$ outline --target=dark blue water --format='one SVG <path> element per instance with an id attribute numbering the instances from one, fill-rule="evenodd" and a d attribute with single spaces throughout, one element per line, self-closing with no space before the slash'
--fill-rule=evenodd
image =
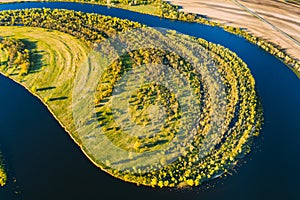
<path id="1" fill-rule="evenodd" d="M 262 131 L 262 135 L 247 160 L 246 164 L 242 165 L 234 175 L 213 183 L 213 187 L 205 190 L 201 189 L 185 190 L 154 189 L 146 187 L 140 187 L 115 179 L 93 166 L 54 119 L 41 102 L 31 95 L 25 89 L 6 78 L 0 75 L 0 148 L 3 153 L 9 172 L 9 180 L 8 185 L 0 189 L 0 200 L 20 199 L 24 200 L 57 199 L 75 200 L 88 199 L 182 199 L 213 199 L 232 200 L 299 199 L 300 161 L 300 80 L 280 61 L 242 38 L 228 33 L 218 28 L 192 23 L 173 21 L 123 10 L 92 5 L 71 3 L 23 3 L 21 4 L 12 4 L 0 5 L 0 10 L 44 7 L 72 9 L 78 11 L 91 12 L 114 16 L 140 22 L 150 26 L 174 29 L 182 33 L 200 37 L 227 47 L 238 54 L 249 66 L 255 78 L 259 95 L 263 104 L 265 123 Z M 16 182 L 12 181 L 16 177 Z"/>

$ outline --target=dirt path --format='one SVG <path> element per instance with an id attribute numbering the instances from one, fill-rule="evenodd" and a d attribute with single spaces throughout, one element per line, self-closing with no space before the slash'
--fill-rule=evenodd
<path id="1" fill-rule="evenodd" d="M 198 13 L 204 15 L 213 20 L 230 25 L 245 28 L 250 32 L 256 35 L 264 38 L 274 43 L 279 45 L 287 51 L 291 55 L 296 58 L 300 59 L 300 7 L 299 5 L 287 3 L 282 1 L 270 0 L 216 0 L 212 1 L 200 0 L 172 0 L 171 3 L 182 6 L 183 10 L 187 12 Z"/>

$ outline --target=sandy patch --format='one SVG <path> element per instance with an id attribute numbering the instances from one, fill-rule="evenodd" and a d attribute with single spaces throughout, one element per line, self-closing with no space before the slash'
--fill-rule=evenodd
<path id="1" fill-rule="evenodd" d="M 171 3 L 182 6 L 184 11 L 194 13 L 198 13 L 206 16 L 212 19 L 212 20 L 234 26 L 246 28 L 250 32 L 257 36 L 262 37 L 274 43 L 279 45 L 287 51 L 287 53 L 300 60 L 300 6 L 293 4 L 286 3 L 282 1 L 270 0 L 240 0 L 236 1 L 230 0 L 216 0 L 212 1 L 202 0 L 172 0 Z M 257 18 L 244 7 L 246 7 L 261 17 L 262 19 Z"/>

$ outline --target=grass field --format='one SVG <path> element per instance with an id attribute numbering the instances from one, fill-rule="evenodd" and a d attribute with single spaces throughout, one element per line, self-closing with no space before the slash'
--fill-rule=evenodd
<path id="1" fill-rule="evenodd" d="M 158 9 L 157 6 L 159 6 L 155 4 L 139 5 L 133 6 L 118 4 L 116 7 L 132 11 L 137 12 L 143 13 L 145 14 L 156 15 L 160 14 L 158 13 Z"/>
<path id="2" fill-rule="evenodd" d="M 23 27 L 0 27 L 1 37 L 12 37 L 21 40 L 31 51 L 32 67 L 28 75 L 23 77 L 18 75 L 18 73 L 8 71 L 2 66 L 0 67 L 0 71 L 14 80 L 20 83 L 33 93 L 35 94 L 47 104 L 49 108 L 58 119 L 68 125 L 68 130 L 72 130 L 73 125 L 72 120 L 72 114 L 71 105 L 72 100 L 71 89 L 73 84 L 74 76 L 77 68 L 86 57 L 90 51 L 90 48 L 85 45 L 84 43 L 72 36 L 56 31 L 51 31 L 39 28 Z M 6 59 L 3 53 L 0 53 L 2 63 Z"/>

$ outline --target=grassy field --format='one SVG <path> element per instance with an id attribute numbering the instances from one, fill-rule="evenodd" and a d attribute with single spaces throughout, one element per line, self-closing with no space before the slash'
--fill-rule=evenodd
<path id="1" fill-rule="evenodd" d="M 116 7 L 132 11 L 137 12 L 143 13 L 145 14 L 156 15 L 160 14 L 158 13 L 158 9 L 157 6 L 159 6 L 155 4 L 141 5 L 131 6 L 127 5 L 117 4 Z"/>
<path id="2" fill-rule="evenodd" d="M 47 104 L 49 108 L 57 118 L 65 124 L 69 125 L 68 130 L 71 130 L 73 126 L 71 104 L 72 100 L 71 89 L 73 84 L 74 76 L 77 68 L 90 51 L 90 48 L 88 47 L 82 42 L 74 37 L 67 34 L 56 31 L 50 31 L 42 28 L 20 27 L 0 27 L 1 37 L 12 37 L 21 40 L 30 49 L 34 49 L 31 51 L 32 67 L 28 75 L 24 76 L 20 76 L 14 71 L 10 71 L 1 66 L 0 71 L 14 80 L 20 83 L 33 93 L 37 95 L 43 102 Z M 4 62 L 6 58 L 3 53 L 0 53 L 2 62 Z"/>

